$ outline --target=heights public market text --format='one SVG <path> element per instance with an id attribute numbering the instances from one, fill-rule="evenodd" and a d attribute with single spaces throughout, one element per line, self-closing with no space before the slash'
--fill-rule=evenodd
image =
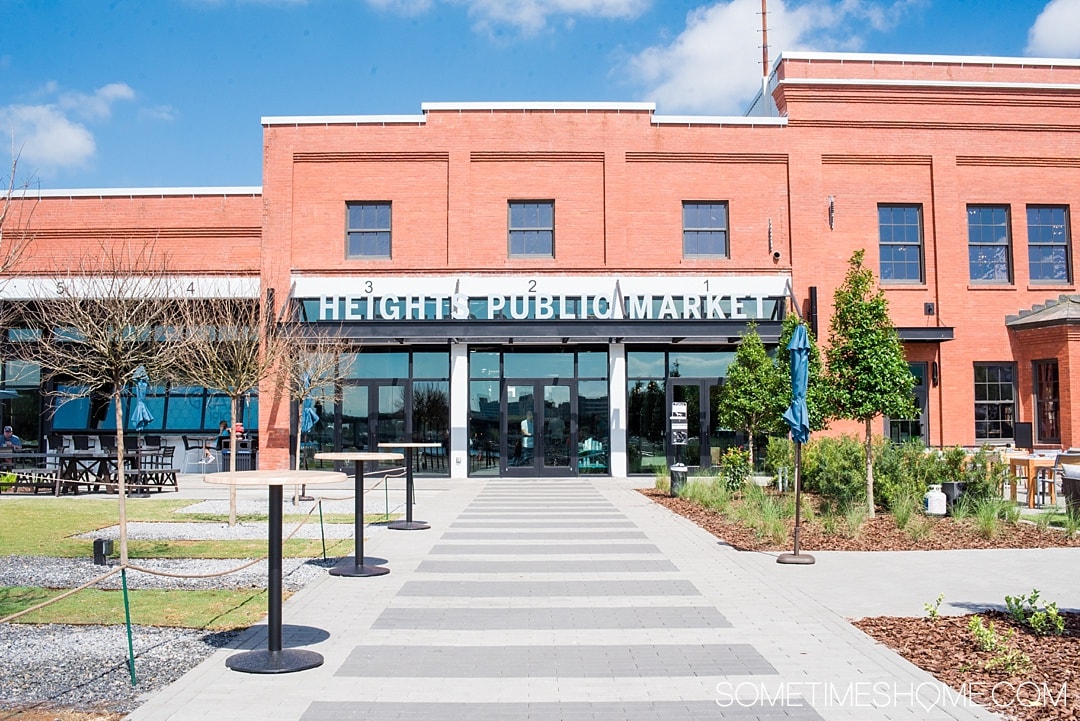
<path id="1" fill-rule="evenodd" d="M 379 320 L 391 321 L 460 320 L 570 320 L 574 319 L 685 320 L 759 319 L 771 317 L 779 299 L 775 297 L 755 295 L 741 296 L 716 294 L 698 295 L 633 295 L 624 297 L 596 295 L 493 295 L 477 297 L 463 294 L 428 296 L 365 295 L 347 296 L 324 296 L 317 300 L 317 312 L 305 301 L 309 318 L 314 316 L 320 321 L 356 321 Z"/>

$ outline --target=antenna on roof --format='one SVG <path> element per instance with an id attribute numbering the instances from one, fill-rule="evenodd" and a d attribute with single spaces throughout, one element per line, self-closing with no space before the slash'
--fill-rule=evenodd
<path id="1" fill-rule="evenodd" d="M 762 77 L 767 78 L 769 71 L 769 59 L 767 35 L 767 0 L 761 0 L 762 42 Z"/>

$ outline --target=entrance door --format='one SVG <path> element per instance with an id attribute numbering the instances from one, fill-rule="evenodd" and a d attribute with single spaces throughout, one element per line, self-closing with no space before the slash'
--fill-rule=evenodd
<path id="1" fill-rule="evenodd" d="M 572 385 L 547 381 L 509 383 L 506 385 L 502 405 L 503 426 L 501 435 L 504 442 L 501 452 L 503 474 L 509 476 L 548 476 L 573 475 L 577 460 L 576 425 L 573 412 L 574 402 Z"/>
<path id="2" fill-rule="evenodd" d="M 342 386 L 341 417 L 341 450 L 378 451 L 378 444 L 388 442 L 406 442 L 410 440 L 407 433 L 406 386 L 379 382 L 363 382 Z"/>

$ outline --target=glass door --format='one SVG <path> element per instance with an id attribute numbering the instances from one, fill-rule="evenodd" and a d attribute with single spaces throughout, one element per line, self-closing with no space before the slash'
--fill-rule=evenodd
<path id="1" fill-rule="evenodd" d="M 409 442 L 407 430 L 406 386 L 375 382 L 364 382 L 342 386 L 341 403 L 341 449 L 347 451 L 379 451 L 378 444 L 388 442 Z"/>
<path id="2" fill-rule="evenodd" d="M 501 452 L 503 474 L 509 476 L 574 475 L 577 458 L 576 430 L 573 409 L 573 394 L 571 385 L 541 381 L 506 384 L 503 402 L 503 423 L 501 435 L 505 442 Z"/>
<path id="3" fill-rule="evenodd" d="M 668 432 L 667 453 L 669 465 L 675 461 L 677 452 L 680 460 L 689 467 L 709 466 L 708 437 L 703 438 L 701 428 L 708 428 L 707 407 L 702 407 L 701 399 L 708 396 L 702 393 L 704 383 L 699 381 L 684 382 L 672 377 L 668 383 L 667 415 L 666 428 L 670 431 L 670 419 L 672 404 L 676 402 L 686 403 L 687 415 L 687 445 L 680 447 L 673 446 Z"/>

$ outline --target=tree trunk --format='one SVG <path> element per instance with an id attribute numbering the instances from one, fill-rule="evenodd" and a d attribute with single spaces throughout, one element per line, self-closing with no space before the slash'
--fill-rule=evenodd
<path id="1" fill-rule="evenodd" d="M 866 475 L 866 490 L 868 507 L 867 510 L 867 518 L 875 518 L 874 487 L 871 422 L 872 424 L 872 419 L 868 418 L 864 420 L 865 426 L 865 453 Z"/>
<path id="2" fill-rule="evenodd" d="M 747 432 L 748 440 L 749 462 L 749 473 L 751 476 L 754 472 L 754 436 L 753 432 L 749 431 Z"/>
<path id="3" fill-rule="evenodd" d="M 238 440 L 236 430 L 238 399 L 234 396 L 230 396 L 230 421 L 229 444 L 230 457 L 229 468 L 230 473 L 236 471 L 238 451 Z M 235 484 L 229 484 L 229 528 L 235 527 L 237 520 L 237 493 Z"/>

